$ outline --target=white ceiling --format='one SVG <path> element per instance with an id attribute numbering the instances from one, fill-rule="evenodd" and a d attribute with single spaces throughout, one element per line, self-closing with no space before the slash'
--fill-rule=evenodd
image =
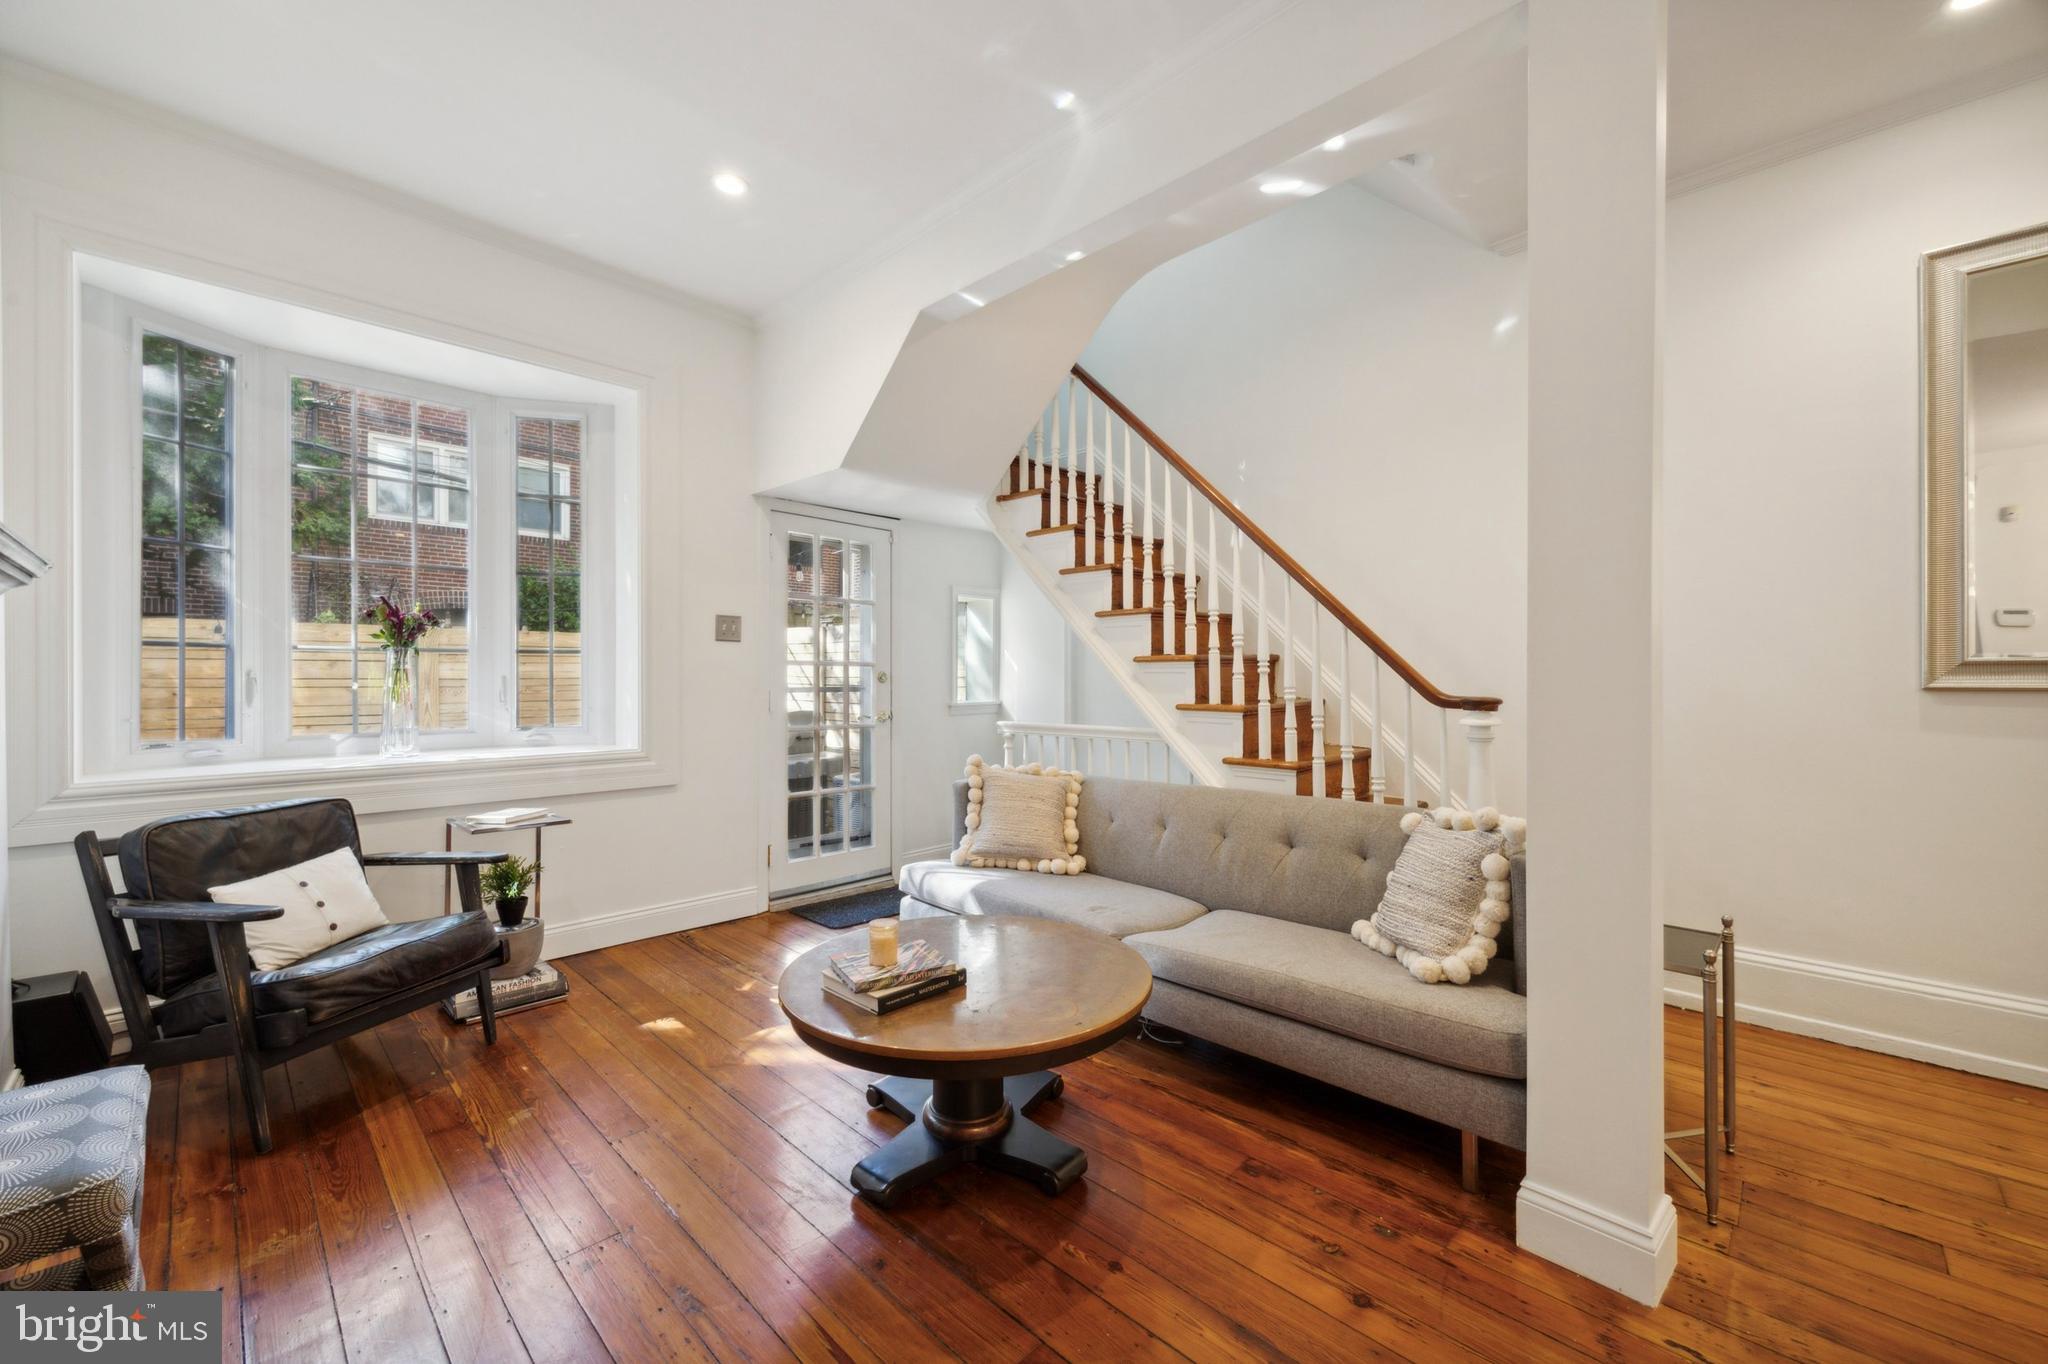
<path id="1" fill-rule="evenodd" d="M 2048 72 L 2048 0 L 1994 0 L 1961 14 L 1948 12 L 1945 0 L 1670 0 L 1667 88 L 1667 177 L 1677 191 L 1995 91 Z M 1390 163 L 1359 178 L 1360 185 L 1478 243 L 1516 245 L 1526 223 L 1526 80 L 1478 93 L 1418 143 L 1419 166 Z"/>
<path id="2" fill-rule="evenodd" d="M 1013 157 L 1083 127 L 1125 91 L 1272 8 L 1272 0 L 890 0 L 782 0 L 754 4 L 695 0 L 322 0 L 0 0 L 0 50 L 178 112 L 631 272 L 751 313 L 787 297 L 832 268 L 879 253 Z M 721 198 L 708 182 L 729 169 L 752 185 L 745 200 Z M 1076 93 L 1071 111 L 1052 107 L 1058 90 Z"/>
<path id="3" fill-rule="evenodd" d="M 748 312 L 760 312 L 836 270 L 881 256 L 1027 154 L 1084 132 L 1124 97 L 1281 9 L 1284 0 L 891 0 L 786 0 L 754 5 L 703 0 L 353 0 L 346 5 L 295 0 L 0 0 L 0 50 L 202 120 L 603 263 Z M 1671 0 L 1670 175 L 1680 182 L 1784 148 L 1981 94 L 2048 67 L 2048 0 L 1997 0 L 1955 16 L 1938 0 Z M 1525 179 L 1520 100 L 1500 90 L 1451 121 L 1418 166 L 1388 166 L 1367 185 L 1482 242 L 1518 232 Z M 743 174 L 753 191 L 742 201 L 719 197 L 708 182 L 721 169 Z M 1052 107 L 1059 89 L 1077 93 L 1071 112 Z"/>

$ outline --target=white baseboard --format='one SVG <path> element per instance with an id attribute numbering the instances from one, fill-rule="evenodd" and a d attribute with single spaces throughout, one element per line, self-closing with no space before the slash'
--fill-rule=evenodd
<path id="1" fill-rule="evenodd" d="M 1517 1195 L 1516 1240 L 1519 1247 L 1652 1307 L 1658 1303 L 1675 1269 L 1677 1254 L 1677 1223 L 1670 1198 L 1660 1194 L 1648 1226 L 1639 1226 L 1525 1178 Z"/>
<path id="2" fill-rule="evenodd" d="M 943 844 L 931 847 L 908 850 L 901 853 L 898 858 L 898 866 L 910 863 L 924 861 L 939 861 L 948 860 L 954 850 L 954 845 Z"/>
<path id="3" fill-rule="evenodd" d="M 759 887 L 750 886 L 671 902 L 564 921 L 548 920 L 543 958 L 552 959 L 700 927 L 751 915 L 761 908 Z"/>
<path id="4" fill-rule="evenodd" d="M 12 1068 L 5 1078 L 5 1082 L 0 1084 L 0 1092 L 9 1091 L 22 1087 L 25 1083 L 25 1078 L 22 1071 L 18 1068 Z"/>
<path id="5" fill-rule="evenodd" d="M 1740 1021 L 2048 1089 L 2048 999 L 2034 998 L 1742 947 L 1735 948 L 1737 1017 Z M 1696 1010 L 1700 1008 L 1700 985 L 1696 979 L 1666 975 L 1666 1002 Z"/>

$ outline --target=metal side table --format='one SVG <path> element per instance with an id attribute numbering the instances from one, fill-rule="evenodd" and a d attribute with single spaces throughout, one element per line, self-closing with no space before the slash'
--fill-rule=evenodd
<path id="1" fill-rule="evenodd" d="M 1734 945 L 1733 918 L 1722 916 L 1720 933 L 1668 925 L 1664 929 L 1664 968 L 1669 972 L 1697 977 L 1702 983 L 1704 1126 L 1664 1133 L 1666 1155 L 1705 1196 L 1708 1225 L 1717 1225 L 1721 1153 L 1734 1154 L 1736 1131 Z M 1669 1143 L 1694 1136 L 1705 1137 L 1704 1179 L 1688 1165 Z"/>

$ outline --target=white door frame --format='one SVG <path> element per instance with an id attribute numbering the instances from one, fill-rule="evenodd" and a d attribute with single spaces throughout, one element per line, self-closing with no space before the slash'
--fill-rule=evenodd
<path id="1" fill-rule="evenodd" d="M 894 772 L 890 715 L 893 670 L 894 536 L 892 520 L 776 499 L 763 499 L 768 525 L 761 565 L 763 578 L 762 683 L 765 698 L 762 726 L 764 779 L 761 814 L 764 851 L 763 900 L 800 897 L 812 890 L 888 876 L 895 867 L 893 839 Z M 788 859 L 785 689 L 786 535 L 794 524 L 825 532 L 861 532 L 881 546 L 882 557 L 874 601 L 877 629 L 873 707 L 877 716 L 873 754 L 873 843 L 855 862 L 853 853 L 830 854 L 821 860 L 817 879 L 809 879 Z"/>

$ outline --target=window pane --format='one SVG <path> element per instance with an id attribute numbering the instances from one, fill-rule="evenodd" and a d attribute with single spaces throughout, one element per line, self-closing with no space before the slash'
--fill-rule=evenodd
<path id="1" fill-rule="evenodd" d="M 546 727 L 549 723 L 549 654 L 544 648 L 539 650 L 521 650 L 518 656 L 518 687 L 516 723 L 523 728 Z"/>
<path id="2" fill-rule="evenodd" d="M 815 854 L 812 838 L 814 797 L 804 796 L 788 801 L 787 836 L 787 855 L 790 861 L 802 860 Z"/>
<path id="3" fill-rule="evenodd" d="M 821 537 L 819 544 L 819 595 L 829 597 L 844 595 L 844 571 L 845 543 L 838 538 Z"/>
<path id="4" fill-rule="evenodd" d="M 141 653 L 137 677 L 138 738 L 146 744 L 233 737 L 233 581 L 231 507 L 234 423 L 234 359 L 167 336 L 144 335 L 140 370 L 144 424 L 141 485 L 140 612 Z"/>
<path id="5" fill-rule="evenodd" d="M 549 500 L 544 497 L 521 495 L 517 501 L 517 529 L 524 535 L 540 537 L 550 533 L 552 513 Z"/>
<path id="6" fill-rule="evenodd" d="M 792 729 L 787 736 L 786 751 L 787 786 L 791 792 L 805 792 L 812 789 L 816 772 L 817 739 L 815 731 L 809 728 Z"/>
<path id="7" fill-rule="evenodd" d="M 996 699 L 995 600 L 981 596 L 961 596 L 955 603 L 955 654 L 954 701 L 964 703 L 990 702 Z"/>
<path id="8" fill-rule="evenodd" d="M 859 790 L 848 794 L 847 830 L 848 846 L 855 849 L 865 849 L 873 846 L 873 804 L 874 792 L 870 790 Z"/>
<path id="9" fill-rule="evenodd" d="M 470 724 L 470 416 L 465 410 L 295 376 L 292 381 L 293 571 L 292 728 L 295 734 L 375 733 L 381 724 L 382 652 L 362 611 L 383 596 L 401 609 L 430 608 L 442 622 L 421 644 L 420 719 L 422 730 L 461 729 Z"/>
<path id="10" fill-rule="evenodd" d="M 787 591 L 789 595 L 810 596 L 815 590 L 815 544 L 809 536 L 791 533 L 787 541 Z"/>
<path id="11" fill-rule="evenodd" d="M 872 600 L 874 593 L 870 545 L 860 542 L 849 542 L 847 548 L 848 558 L 845 593 L 849 598 Z"/>

